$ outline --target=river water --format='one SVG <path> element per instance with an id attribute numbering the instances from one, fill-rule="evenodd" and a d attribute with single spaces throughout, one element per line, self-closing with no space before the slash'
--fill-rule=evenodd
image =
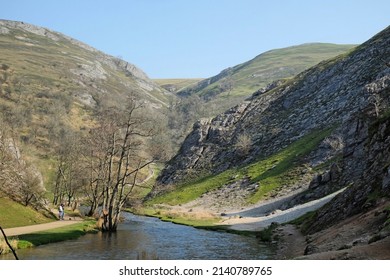
<path id="1" fill-rule="evenodd" d="M 110 234 L 104 233 L 88 234 L 76 240 L 72 240 L 39 246 L 34 248 L 17 250 L 18 258 L 28 260 L 103 260 L 146 259 L 175 260 L 184 260 L 199 259 L 203 260 L 244 259 L 271 259 L 274 255 L 274 248 L 262 242 L 255 237 L 207 230 L 197 229 L 190 227 L 161 221 L 155 218 L 134 215 L 129 213 L 124 213 L 124 222 L 120 224 L 116 233 Z M 13 254 L 2 255 L 0 259 L 13 259 Z"/>

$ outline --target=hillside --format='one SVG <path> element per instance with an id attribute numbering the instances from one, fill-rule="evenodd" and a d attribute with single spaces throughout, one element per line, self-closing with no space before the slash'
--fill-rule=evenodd
<path id="1" fill-rule="evenodd" d="M 249 100 L 212 119 L 203 119 L 194 124 L 193 131 L 188 135 L 179 152 L 167 165 L 158 178 L 159 185 L 153 193 L 165 192 L 173 186 L 179 186 L 180 192 L 188 192 L 191 188 L 198 191 L 198 196 L 216 189 L 232 189 L 232 198 L 235 191 L 246 189 L 244 203 L 254 202 L 272 196 L 284 194 L 299 189 L 304 190 L 316 174 L 327 171 L 339 159 L 346 144 L 355 139 L 350 134 L 350 128 L 361 124 L 355 119 L 368 113 L 379 115 L 388 111 L 388 96 L 383 92 L 388 86 L 389 67 L 386 62 L 389 56 L 389 27 L 376 36 L 347 54 L 322 62 L 280 85 L 263 92 L 257 93 Z M 332 173 L 337 173 L 338 169 L 333 166 Z"/>
<path id="2" fill-rule="evenodd" d="M 306 69 L 326 59 L 328 59 L 352 49 L 355 45 L 341 45 L 321 43 L 311 43 L 279 49 L 271 50 L 260 55 L 251 60 L 224 70 L 218 75 L 205 79 L 167 79 L 155 80 L 157 84 L 177 95 L 179 98 L 172 102 L 170 115 L 169 128 L 174 131 L 173 138 L 176 147 L 181 145 L 185 138 L 191 131 L 191 125 L 199 119 L 214 117 L 228 109 L 239 104 L 249 97 L 255 92 L 261 93 L 279 84 Z"/>
<path id="3" fill-rule="evenodd" d="M 280 258 L 298 257 L 312 259 L 388 259 L 390 239 L 389 216 L 390 203 L 389 154 L 390 133 L 389 129 L 390 95 L 390 26 L 366 42 L 347 53 L 325 61 L 282 83 L 276 83 L 264 91 L 257 92 L 248 100 L 211 119 L 203 119 L 194 124 L 193 129 L 184 142 L 179 152 L 167 165 L 158 178 L 158 184 L 148 198 L 147 203 L 163 205 L 172 212 L 192 213 L 195 217 L 197 211 L 218 214 L 224 219 L 222 225 L 243 230 L 260 230 L 274 221 L 273 235 L 283 242 Z M 291 225 L 281 226 L 276 224 L 292 221 L 300 230 L 293 230 Z M 297 220 L 293 211 L 305 215 Z M 329 196 L 325 204 L 319 202 Z M 317 203 L 319 207 L 305 207 Z"/>
<path id="4" fill-rule="evenodd" d="M 144 72 L 130 63 L 104 53 L 65 35 L 45 28 L 32 25 L 28 23 L 0 20 L 0 118 L 10 129 L 14 138 L 18 143 L 24 157 L 38 168 L 43 174 L 43 178 L 46 186 L 52 182 L 53 159 L 54 151 L 65 136 L 77 132 L 85 132 L 94 125 L 99 112 L 112 107 L 122 110 L 128 99 L 132 98 L 144 104 L 144 114 L 154 116 L 161 121 L 161 127 L 165 127 L 166 119 L 166 111 L 173 95 L 150 80 Z"/>
<path id="5" fill-rule="evenodd" d="M 232 106 L 237 104 L 241 101 L 248 97 L 254 92 L 265 87 L 270 83 L 275 81 L 292 77 L 306 69 L 322 61 L 333 57 L 352 49 L 355 45 L 341 45 L 322 43 L 310 43 L 301 45 L 267 51 L 246 62 L 240 64 L 223 70 L 217 75 L 200 81 L 194 85 L 190 85 L 178 91 L 178 96 L 184 96 L 197 95 L 207 102 L 213 104 L 217 104 L 218 112 L 222 112 Z"/>
<path id="6" fill-rule="evenodd" d="M 191 78 L 193 79 L 188 78 L 190 79 L 153 79 L 153 81 L 161 87 L 165 89 L 170 92 L 175 93 L 187 87 L 197 83 L 203 79 Z"/>

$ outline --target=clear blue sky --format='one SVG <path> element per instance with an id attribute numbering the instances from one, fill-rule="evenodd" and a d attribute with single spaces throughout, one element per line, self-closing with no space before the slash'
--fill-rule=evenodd
<path id="1" fill-rule="evenodd" d="M 297 0 L 293 1 L 269 0 L 113 0 L 106 1 L 94 0 L 29 0 L 7 0 L 0 4 L 0 18 L 5 19 L 22 21 L 51 29 L 75 38 L 111 55 L 119 56 L 141 68 L 152 78 L 205 78 L 218 74 L 221 70 L 249 60 L 261 53 L 271 49 L 312 42 L 343 43 L 362 43 L 385 28 L 390 24 L 390 0 L 327 0 L 319 1 Z"/>

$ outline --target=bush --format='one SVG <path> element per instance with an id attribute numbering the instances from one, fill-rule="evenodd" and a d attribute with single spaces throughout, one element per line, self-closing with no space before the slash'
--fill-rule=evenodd
<path id="1" fill-rule="evenodd" d="M 2 238 L 0 238 L 0 255 L 10 253 L 11 251 L 8 245 L 4 239 Z M 12 248 L 16 249 L 18 245 L 18 240 L 16 239 L 12 239 L 8 241 L 12 247 Z"/>

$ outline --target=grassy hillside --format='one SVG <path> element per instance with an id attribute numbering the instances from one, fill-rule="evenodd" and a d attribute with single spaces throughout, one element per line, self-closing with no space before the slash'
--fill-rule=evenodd
<path id="1" fill-rule="evenodd" d="M 163 88 L 171 92 L 177 92 L 185 88 L 186 87 L 193 85 L 202 80 L 203 79 L 193 78 L 190 78 L 186 79 L 153 79 L 154 82 Z"/>
<path id="2" fill-rule="evenodd" d="M 38 224 L 53 221 L 53 219 L 47 217 L 37 212 L 31 208 L 22 206 L 22 205 L 11 200 L 5 197 L 0 197 L 0 225 L 4 228 L 9 228 L 30 225 Z"/>
<path id="3" fill-rule="evenodd" d="M 293 184 L 302 178 L 302 170 L 305 169 L 305 157 L 318 146 L 318 145 L 325 137 L 329 136 L 333 128 L 329 128 L 321 131 L 315 131 L 303 137 L 279 152 L 269 157 L 260 159 L 254 163 L 240 167 L 236 169 L 230 169 L 218 174 L 214 174 L 180 186 L 174 190 L 158 196 L 148 201 L 147 204 L 163 204 L 176 205 L 189 202 L 199 197 L 203 194 L 239 180 L 243 178 L 249 179 L 250 183 L 258 183 L 261 187 L 256 190 L 251 197 L 248 198 L 248 204 L 255 203 L 271 194 L 275 191 L 279 191 L 284 186 Z"/>
<path id="4" fill-rule="evenodd" d="M 148 78 L 142 71 L 126 61 L 107 55 L 80 42 L 54 31 L 20 22 L 6 21 L 0 20 L 0 121 L 8 126 L 17 142 L 24 159 L 36 166 L 42 172 L 44 184 L 49 190 L 55 176 L 55 150 L 59 145 L 64 136 L 73 133 L 83 133 L 93 126 L 99 111 L 109 107 L 122 108 L 128 98 L 132 97 L 141 102 L 145 102 L 145 114 L 156 116 L 163 125 L 165 112 L 173 95 L 160 87 Z"/>
<path id="5" fill-rule="evenodd" d="M 179 95 L 187 96 L 190 95 L 197 95 L 206 100 L 215 113 L 215 109 L 221 112 L 236 104 L 261 88 L 276 80 L 284 79 L 292 77 L 306 69 L 324 60 L 334 57 L 347 51 L 354 47 L 354 45 L 342 45 L 322 43 L 312 43 L 272 50 L 261 54 L 251 60 L 224 70 L 219 75 L 200 81 L 197 85 L 189 86 L 178 92 Z"/>

